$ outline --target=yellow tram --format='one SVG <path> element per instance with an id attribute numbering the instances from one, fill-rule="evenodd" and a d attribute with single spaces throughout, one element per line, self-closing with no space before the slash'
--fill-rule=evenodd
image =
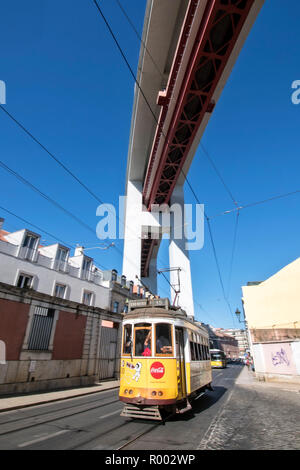
<path id="1" fill-rule="evenodd" d="M 125 405 L 121 416 L 140 417 L 152 419 L 161 419 L 161 411 L 165 410 L 170 413 L 183 413 L 191 408 L 190 402 L 203 394 L 206 389 L 211 389 L 212 374 L 209 353 L 209 341 L 206 329 L 189 317 L 178 307 L 171 307 L 168 299 L 143 299 L 135 301 L 129 301 L 128 313 L 124 315 L 120 371 L 120 385 L 119 398 Z"/>
<path id="2" fill-rule="evenodd" d="M 227 366 L 227 360 L 224 351 L 217 349 L 210 349 L 211 363 L 212 368 L 226 368 Z"/>

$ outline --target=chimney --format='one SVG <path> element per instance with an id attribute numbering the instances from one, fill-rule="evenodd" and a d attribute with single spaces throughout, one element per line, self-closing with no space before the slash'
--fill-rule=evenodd
<path id="1" fill-rule="evenodd" d="M 0 230 L 2 230 L 5 219 L 0 217 Z"/>
<path id="2" fill-rule="evenodd" d="M 77 256 L 84 255 L 84 247 L 82 246 L 76 246 L 74 256 Z"/>

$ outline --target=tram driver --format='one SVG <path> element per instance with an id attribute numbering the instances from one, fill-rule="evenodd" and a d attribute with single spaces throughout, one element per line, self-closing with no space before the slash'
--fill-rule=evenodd
<path id="1" fill-rule="evenodd" d="M 172 354 L 172 347 L 171 332 L 170 325 L 166 324 L 157 324 L 156 327 L 156 353 L 159 354 Z"/>
<path id="2" fill-rule="evenodd" d="M 168 354 L 172 353 L 172 347 L 170 344 L 170 340 L 165 336 L 162 335 L 158 337 L 156 343 L 156 352 L 159 354 Z"/>

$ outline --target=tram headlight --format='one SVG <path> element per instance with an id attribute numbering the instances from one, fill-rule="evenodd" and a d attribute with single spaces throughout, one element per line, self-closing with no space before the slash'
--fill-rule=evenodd
<path id="1" fill-rule="evenodd" d="M 124 394 L 127 394 L 128 393 L 128 389 L 125 389 L 124 392 Z"/>
<path id="2" fill-rule="evenodd" d="M 162 396 L 163 394 L 163 392 L 162 391 L 158 391 L 158 396 Z"/>
<path id="3" fill-rule="evenodd" d="M 129 391 L 130 396 L 131 395 L 133 394 L 133 390 L 131 388 Z"/>
<path id="4" fill-rule="evenodd" d="M 156 391 L 152 391 L 151 394 L 152 396 L 156 396 Z"/>

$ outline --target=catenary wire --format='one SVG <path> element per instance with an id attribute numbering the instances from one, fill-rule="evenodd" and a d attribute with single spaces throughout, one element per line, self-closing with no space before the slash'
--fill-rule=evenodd
<path id="1" fill-rule="evenodd" d="M 285 193 L 278 195 L 262 200 L 251 203 L 246 204 L 223 212 L 209 217 L 211 219 L 237 211 L 258 205 L 266 203 L 282 198 L 291 196 L 300 193 L 300 189 L 287 193 Z"/>
<path id="2" fill-rule="evenodd" d="M 229 273 L 228 285 L 227 298 L 228 298 L 230 294 L 231 280 L 233 265 L 235 251 L 237 238 L 238 225 L 239 221 L 239 211 L 236 212 L 236 217 L 234 229 L 233 245 L 232 248 Z"/>
<path id="3" fill-rule="evenodd" d="M 7 209 L 0 205 L 0 209 L 11 215 L 16 218 L 28 225 L 33 227 L 38 230 L 38 231 L 46 234 L 49 236 L 53 239 L 61 243 L 65 246 L 71 249 L 77 248 L 76 247 L 76 246 L 69 243 L 48 232 L 35 224 L 31 222 L 30 222 L 22 217 Z M 93 263 L 98 264 L 101 268 L 105 270 L 109 270 L 108 268 L 98 262 Z"/>

